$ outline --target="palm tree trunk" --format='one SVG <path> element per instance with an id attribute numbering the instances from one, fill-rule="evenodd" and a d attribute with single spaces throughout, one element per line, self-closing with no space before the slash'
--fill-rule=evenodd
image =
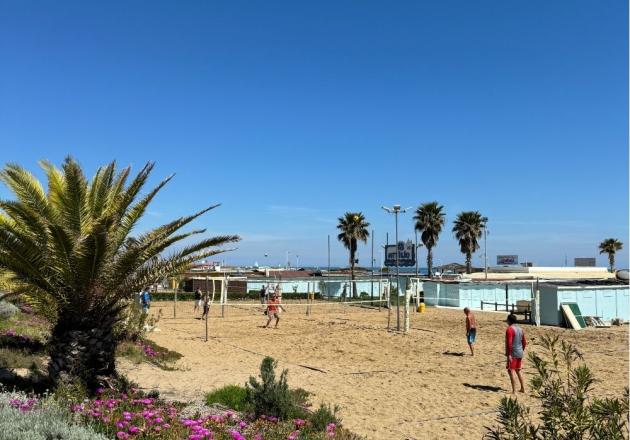
<path id="1" fill-rule="evenodd" d="M 467 252 L 466 255 L 466 272 L 467 274 L 471 274 L 472 270 L 472 266 L 471 261 L 472 257 L 471 253 Z"/>
<path id="2" fill-rule="evenodd" d="M 351 297 L 354 298 L 356 297 L 356 286 L 354 269 L 355 265 L 355 257 L 354 252 L 351 252 L 350 259 L 351 259 L 350 263 L 351 275 Z"/>
<path id="3" fill-rule="evenodd" d="M 615 254 L 612 252 L 609 253 L 609 258 L 610 272 L 612 273 L 614 270 Z"/>
<path id="4" fill-rule="evenodd" d="M 431 247 L 427 247 L 427 264 L 429 276 L 430 279 L 434 278 L 433 277 L 433 271 L 432 273 L 433 263 L 432 249 Z"/>
<path id="5" fill-rule="evenodd" d="M 48 367 L 49 375 L 54 384 L 62 380 L 81 381 L 90 391 L 101 385 L 104 379 L 115 375 L 115 358 L 116 342 L 113 330 L 113 321 L 104 324 L 100 319 L 89 320 L 85 318 L 80 325 L 70 326 L 61 319 L 53 329 L 49 345 L 50 361 Z"/>

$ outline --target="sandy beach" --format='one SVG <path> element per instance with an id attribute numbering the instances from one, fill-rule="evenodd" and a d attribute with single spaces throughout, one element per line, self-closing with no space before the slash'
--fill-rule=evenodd
<path id="1" fill-rule="evenodd" d="M 424 314 L 411 313 L 411 331 L 406 335 L 386 330 L 388 312 L 349 306 L 314 306 L 312 316 L 306 316 L 304 305 L 288 305 L 278 330 L 261 328 L 265 321 L 260 309 L 253 307 L 228 307 L 224 318 L 220 318 L 220 309 L 213 305 L 209 327 L 209 340 L 205 342 L 205 322 L 192 317 L 192 303 L 179 302 L 175 320 L 172 303 L 154 303 L 151 313 L 163 312 L 156 331 L 148 335 L 154 342 L 183 354 L 176 371 L 164 371 L 147 364 L 133 365 L 122 360 L 119 368 L 144 389 L 158 389 L 166 399 L 200 399 L 206 392 L 226 384 L 244 384 L 250 375 L 256 375 L 262 358 L 267 355 L 279 360 L 279 367 L 289 369 L 289 386 L 304 388 L 312 393 L 312 403 L 326 402 L 340 405 L 344 426 L 371 439 L 432 439 L 481 438 L 487 426 L 493 424 L 498 401 L 507 393 L 509 382 L 504 368 L 503 343 L 505 313 L 477 312 L 478 330 L 477 355 L 470 357 L 465 339 L 464 316 L 460 309 L 428 308 Z M 628 382 L 628 326 L 578 331 L 523 325 L 530 344 L 545 334 L 557 334 L 575 343 L 598 380 L 594 391 L 599 395 L 620 395 Z M 531 396 L 521 396 L 522 401 L 533 403 Z M 395 328 L 395 308 L 391 316 Z"/>

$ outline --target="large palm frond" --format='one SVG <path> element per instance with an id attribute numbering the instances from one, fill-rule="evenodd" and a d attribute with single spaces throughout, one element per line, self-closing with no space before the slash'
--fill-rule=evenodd
<path id="1" fill-rule="evenodd" d="M 183 227 L 218 205 L 213 205 L 193 215 L 181 218 L 135 237 L 131 234 L 153 199 L 172 177 L 168 177 L 144 195 L 141 194 L 154 167 L 150 162 L 130 181 L 130 167 L 117 172 L 115 161 L 99 169 L 91 180 L 87 179 L 78 163 L 67 157 L 60 169 L 46 161 L 41 163 L 48 180 L 47 189 L 28 171 L 16 164 L 8 164 L 0 173 L 0 180 L 15 194 L 15 200 L 0 200 L 0 269 L 33 298 L 40 298 L 47 307 L 54 306 L 58 311 L 63 310 L 65 318 L 101 310 L 104 306 L 113 307 L 146 285 L 183 270 L 197 260 L 223 251 L 215 247 L 238 240 L 238 236 L 223 236 L 205 239 L 167 255 L 167 248 L 206 231 L 179 232 Z"/>

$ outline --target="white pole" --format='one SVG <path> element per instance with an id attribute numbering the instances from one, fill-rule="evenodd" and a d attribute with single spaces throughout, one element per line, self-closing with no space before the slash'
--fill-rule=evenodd
<path id="1" fill-rule="evenodd" d="M 541 325 L 540 318 L 540 297 L 539 282 L 537 277 L 536 281 L 535 300 L 535 323 L 536 327 Z"/>

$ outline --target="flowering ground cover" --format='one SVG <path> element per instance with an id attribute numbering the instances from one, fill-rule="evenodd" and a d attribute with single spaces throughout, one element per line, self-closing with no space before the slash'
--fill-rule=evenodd
<path id="1" fill-rule="evenodd" d="M 182 417 L 182 411 L 185 405 L 145 396 L 135 390 L 125 393 L 116 392 L 111 390 L 99 390 L 99 395 L 95 398 L 72 405 L 70 409 L 74 416 L 74 421 L 109 438 L 128 440 L 162 439 L 167 440 L 290 440 L 359 439 L 355 435 L 332 423 L 327 425 L 325 431 L 315 432 L 308 420 L 298 419 L 283 421 L 271 416 L 262 416 L 256 419 L 230 411 L 197 417 Z M 7 405 L 24 413 L 42 411 L 44 407 L 38 398 L 23 396 L 19 398 L 11 398 Z"/>
<path id="2" fill-rule="evenodd" d="M 162 369 L 167 370 L 175 370 L 174 363 L 181 358 L 181 354 L 167 349 L 158 345 L 152 341 L 142 338 L 135 341 L 124 341 L 119 344 L 117 351 L 117 355 L 127 358 L 136 363 L 147 362 L 157 366 Z"/>

